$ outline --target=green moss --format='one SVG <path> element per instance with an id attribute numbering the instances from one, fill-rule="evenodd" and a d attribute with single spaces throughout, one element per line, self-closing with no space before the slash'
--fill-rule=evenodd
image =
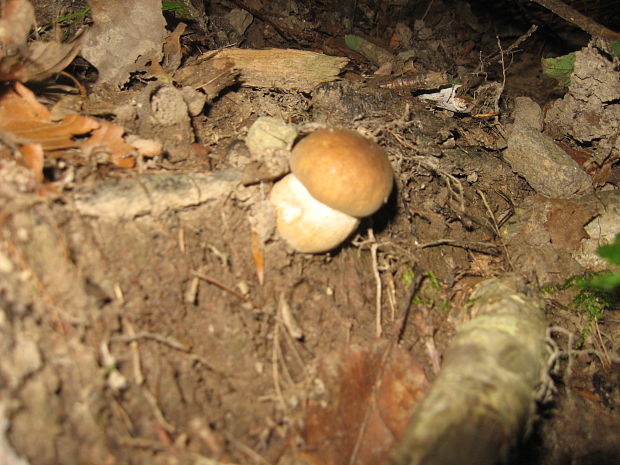
<path id="1" fill-rule="evenodd" d="M 441 312 L 447 312 L 450 307 L 450 301 L 446 297 L 440 282 L 432 270 L 424 273 L 424 279 L 418 291 L 412 299 L 411 303 L 418 305 L 423 305 L 429 308 L 434 308 Z M 406 289 L 411 287 L 415 280 L 415 272 L 411 270 L 407 270 L 403 272 L 401 279 Z"/>
<path id="2" fill-rule="evenodd" d="M 615 307 L 620 303 L 619 295 L 620 287 L 620 271 L 610 271 L 610 272 L 590 274 L 570 277 L 563 284 L 552 286 L 543 286 L 540 291 L 547 295 L 573 288 L 580 289 L 570 304 L 570 308 L 584 316 L 585 320 L 578 343 L 581 348 L 591 332 L 592 328 L 597 321 L 604 317 L 605 311 Z M 620 234 L 617 234 L 613 243 L 599 247 L 597 251 L 598 255 L 604 258 L 610 263 L 610 267 L 620 266 Z"/>
<path id="3" fill-rule="evenodd" d="M 595 323 L 604 316 L 605 310 L 611 309 L 611 304 L 606 295 L 593 290 L 583 289 L 578 294 L 571 303 L 571 307 L 584 316 L 585 320 L 577 345 L 578 348 L 581 348 L 590 334 Z"/>

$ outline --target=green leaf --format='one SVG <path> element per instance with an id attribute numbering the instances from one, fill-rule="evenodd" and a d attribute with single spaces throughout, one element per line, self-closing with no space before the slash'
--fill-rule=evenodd
<path id="1" fill-rule="evenodd" d="M 570 77 L 574 69 L 576 53 L 574 52 L 555 58 L 550 58 L 542 59 L 542 69 L 545 74 L 557 80 L 560 86 L 567 87 L 570 83 Z"/>
<path id="2" fill-rule="evenodd" d="M 594 276 L 588 283 L 589 286 L 595 288 L 610 292 L 614 290 L 618 286 L 620 286 L 620 273 L 610 273 L 608 274 L 602 274 Z"/>
<path id="3" fill-rule="evenodd" d="M 611 48 L 614 54 L 618 57 L 620 57 L 620 41 L 614 41 L 610 43 Z"/>
<path id="4" fill-rule="evenodd" d="M 188 13 L 187 6 L 184 2 L 180 1 L 170 1 L 162 0 L 162 11 L 170 11 L 181 14 Z"/>
<path id="5" fill-rule="evenodd" d="M 345 35 L 345 42 L 348 48 L 352 50 L 357 51 L 361 48 L 362 44 L 364 41 L 364 39 L 358 36 L 348 34 L 350 35 Z"/>
<path id="6" fill-rule="evenodd" d="M 597 274 L 588 279 L 584 279 L 579 285 L 585 287 L 602 290 L 608 292 L 613 292 L 616 288 L 620 286 L 620 271 L 609 273 L 603 273 Z M 615 236 L 614 242 L 608 245 L 600 246 L 597 250 L 597 254 L 608 261 L 613 265 L 620 265 L 620 233 Z"/>
<path id="7" fill-rule="evenodd" d="M 620 234 L 617 234 L 613 243 L 599 247 L 597 250 L 598 255 L 606 259 L 611 263 L 616 265 L 620 265 Z"/>

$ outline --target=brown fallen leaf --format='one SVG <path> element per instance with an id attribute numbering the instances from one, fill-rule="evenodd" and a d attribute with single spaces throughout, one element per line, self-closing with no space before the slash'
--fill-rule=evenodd
<path id="1" fill-rule="evenodd" d="M 71 114 L 58 122 L 50 121 L 50 112 L 45 106 L 38 102 L 33 92 L 17 81 L 12 88 L 8 88 L 0 97 L 0 131 L 8 133 L 16 144 L 39 143 L 44 150 L 52 150 L 72 148 L 77 147 L 77 143 L 73 140 L 73 136 L 85 134 L 98 127 L 99 123 L 94 119 L 76 114 Z"/>
<path id="2" fill-rule="evenodd" d="M 310 400 L 307 408 L 302 436 L 305 446 L 301 455 L 303 459 L 314 465 L 337 465 L 353 463 L 357 465 L 375 465 L 385 460 L 394 445 L 401 439 L 416 405 L 420 402 L 428 388 L 428 382 L 421 367 L 411 354 L 384 341 L 377 341 L 365 347 L 349 347 L 340 352 L 331 354 L 321 361 L 319 375 L 328 392 L 326 398 Z"/>
<path id="3" fill-rule="evenodd" d="M 18 160 L 18 163 L 23 165 L 31 170 L 35 174 L 35 179 L 39 182 L 43 180 L 44 152 L 41 144 L 35 143 L 26 143 L 19 148 L 22 156 L 22 160 Z"/>
<path id="4" fill-rule="evenodd" d="M 35 21 L 33 6 L 26 0 L 9 0 L 4 2 L 2 10 L 3 16 L 0 20 L 0 80 L 17 80 L 22 82 L 43 80 L 52 75 L 61 71 L 73 60 L 80 50 L 81 42 L 81 33 L 65 43 L 53 41 L 46 42 L 40 41 L 34 41 L 28 44 L 27 40 L 29 32 Z"/>
<path id="5" fill-rule="evenodd" d="M 166 38 L 163 47 L 163 53 L 162 68 L 168 73 L 172 73 L 178 69 L 181 63 L 182 55 L 182 51 L 180 39 L 186 28 L 186 24 L 180 22 L 176 27 L 174 31 L 169 34 Z"/>
<path id="6" fill-rule="evenodd" d="M 54 41 L 43 42 L 38 40 L 29 44 L 27 51 L 26 60 L 21 69 L 12 79 L 17 79 L 23 82 L 34 81 L 41 81 L 61 71 L 68 66 L 79 53 L 84 35 L 79 34 L 67 42 L 62 43 Z"/>
<path id="7" fill-rule="evenodd" d="M 99 128 L 94 130 L 90 138 L 84 141 L 80 146 L 85 156 L 98 159 L 96 161 L 106 162 L 110 162 L 121 168 L 133 168 L 136 162 L 135 155 L 137 151 L 135 147 L 126 143 L 122 137 L 126 129 L 122 127 L 106 121 L 102 121 Z"/>
<path id="8" fill-rule="evenodd" d="M 144 156 L 154 156 L 161 152 L 161 144 L 156 141 L 134 138 L 134 143 L 127 143 L 123 138 L 124 128 L 105 121 L 101 121 L 74 113 L 68 115 L 60 121 L 52 121 L 50 111 L 38 101 L 33 92 L 19 82 L 15 82 L 13 86 L 6 89 L 0 96 L 0 132 L 18 153 L 17 161 L 33 170 L 38 179 L 42 180 L 43 150 L 50 157 L 69 157 L 77 163 L 84 159 L 93 158 L 100 163 L 111 163 L 122 168 L 133 168 L 135 164 L 135 155 L 139 153 Z M 74 137 L 78 135 L 84 136 L 90 133 L 90 137 L 78 140 Z M 77 157 L 75 149 L 82 149 Z"/>
<path id="9" fill-rule="evenodd" d="M 2 5 L 0 23 L 0 41 L 3 45 L 0 56 L 3 57 L 10 54 L 10 50 L 9 45 L 21 45 L 25 44 L 31 27 L 35 21 L 34 9 L 28 0 L 5 0 Z"/>
<path id="10" fill-rule="evenodd" d="M 550 200 L 552 207 L 544 226 L 549 233 L 551 238 L 551 243 L 557 248 L 573 251 L 578 247 L 582 239 L 590 237 L 585 229 L 585 225 L 596 215 L 595 209 L 584 207 L 577 202 L 570 199 L 555 199 Z"/>
<path id="11" fill-rule="evenodd" d="M 264 281 L 264 255 L 263 246 L 262 242 L 258 233 L 252 229 L 251 234 L 251 249 L 252 257 L 255 267 L 257 277 L 260 285 L 262 286 Z"/>

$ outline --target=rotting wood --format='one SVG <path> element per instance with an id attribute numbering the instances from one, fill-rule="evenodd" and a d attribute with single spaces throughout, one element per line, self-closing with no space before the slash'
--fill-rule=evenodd
<path id="1" fill-rule="evenodd" d="M 112 220 L 128 219 L 149 214 L 158 215 L 166 211 L 174 211 L 220 199 L 225 199 L 240 184 L 241 171 L 233 169 L 210 174 L 194 173 L 163 173 L 144 175 L 134 178 L 106 182 L 87 188 L 80 189 L 73 197 L 75 207 L 80 214 Z"/>
<path id="2" fill-rule="evenodd" d="M 523 283 L 515 275 L 498 279 L 487 280 L 480 284 L 471 296 L 471 320 L 463 324 L 446 353 L 442 369 L 428 394 L 416 411 L 403 440 L 389 463 L 393 465 L 492 465 L 506 460 L 517 443 L 527 435 L 535 418 L 537 401 L 552 387 L 547 373 L 549 354 L 546 338 L 547 324 L 543 314 L 542 303 L 522 292 Z"/>
<path id="3" fill-rule="evenodd" d="M 336 80 L 343 67 L 349 62 L 348 58 L 330 56 L 308 51 L 285 49 L 252 50 L 248 49 L 229 48 L 221 51 L 212 60 L 225 60 L 234 62 L 234 68 L 240 72 L 240 80 L 242 85 L 262 88 L 271 88 L 309 92 L 322 83 Z"/>

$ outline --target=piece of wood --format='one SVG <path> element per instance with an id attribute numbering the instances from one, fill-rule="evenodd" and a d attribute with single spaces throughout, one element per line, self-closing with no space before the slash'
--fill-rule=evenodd
<path id="1" fill-rule="evenodd" d="M 239 184 L 241 171 L 233 169 L 209 174 L 199 173 L 169 173 L 147 174 L 132 178 L 103 182 L 92 186 L 79 189 L 73 196 L 73 203 L 79 214 L 115 221 L 147 215 L 159 215 L 167 211 L 173 211 L 227 198 Z"/>
<path id="2" fill-rule="evenodd" d="M 427 396 L 416 410 L 405 436 L 389 463 L 393 465 L 492 465 L 506 460 L 514 446 L 527 435 L 535 417 L 536 403 L 548 382 L 547 369 L 548 352 L 545 340 L 547 327 L 541 302 L 526 295 L 518 278 L 509 276 L 501 279 L 487 280 L 478 285 L 470 299 L 472 319 L 462 325 L 446 353 L 441 371 Z"/>
<path id="3" fill-rule="evenodd" d="M 231 60 L 234 64 L 234 68 L 240 72 L 240 80 L 244 86 L 310 92 L 319 84 L 336 80 L 343 67 L 350 61 L 343 57 L 335 57 L 307 51 L 288 49 L 273 49 L 261 50 L 230 48 L 221 51 L 211 60 Z"/>

